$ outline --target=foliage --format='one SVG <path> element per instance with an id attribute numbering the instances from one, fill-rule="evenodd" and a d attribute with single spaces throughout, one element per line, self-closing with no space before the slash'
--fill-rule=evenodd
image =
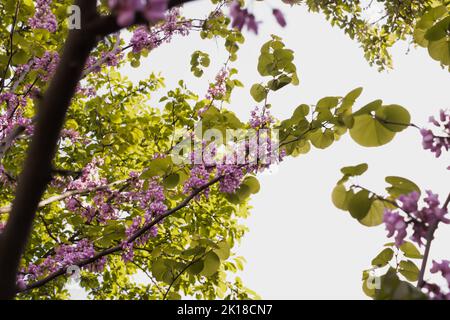
<path id="1" fill-rule="evenodd" d="M 141 6 L 122 1 L 101 1 L 97 10 L 131 32 L 131 40 L 119 32 L 106 36 L 97 44 L 86 62 L 74 96 L 66 97 L 70 104 L 52 163 L 50 182 L 36 213 L 31 234 L 17 274 L 17 292 L 20 299 L 64 299 L 69 297 L 67 272 L 70 266 L 82 267 L 81 285 L 92 299 L 179 299 L 186 296 L 204 299 L 251 299 L 258 298 L 235 274 L 243 269 L 244 258 L 235 255 L 234 250 L 247 230 L 242 221 L 249 216 L 249 198 L 261 188 L 255 175 L 289 156 L 297 156 L 308 152 L 312 146 L 319 149 L 328 148 L 348 131 L 355 142 L 366 147 L 381 146 L 391 141 L 396 134 L 411 126 L 409 111 L 398 105 L 384 105 L 379 99 L 354 111 L 354 104 L 363 91 L 358 87 L 343 97 L 333 96 L 322 98 L 315 105 L 299 103 L 289 119 L 278 120 L 271 116 L 269 98 L 288 85 L 299 85 L 300 81 L 294 61 L 294 54 L 278 36 L 274 35 L 261 47 L 257 70 L 264 81 L 253 84 L 249 91 L 259 106 L 251 112 L 251 121 L 243 122 L 229 109 L 234 89 L 244 86 L 237 78 L 238 71 L 230 65 L 238 58 L 239 46 L 244 42 L 243 27 L 258 33 L 255 17 L 239 2 L 233 2 L 229 18 L 224 10 L 227 1 L 212 1 L 216 8 L 204 19 L 189 19 L 182 16 L 179 7 L 167 10 L 170 3 L 162 1 L 162 7 Z M 1 24 L 0 69 L 3 73 L 0 85 L 0 185 L 0 234 L 6 234 L 28 147 L 39 120 L 36 116 L 56 70 L 65 64 L 62 47 L 69 35 L 67 13 L 72 1 L 30 0 L 15 1 L 7 0 L 0 3 Z M 202 39 L 220 41 L 229 57 L 206 93 L 192 93 L 187 82 L 181 80 L 175 88 L 165 89 L 163 75 L 152 73 L 135 85 L 120 72 L 127 63 L 136 68 L 153 50 L 177 36 L 188 36 L 190 32 L 199 32 Z M 327 18 L 361 43 L 368 60 L 382 67 L 391 65 L 387 48 L 412 33 L 412 26 L 431 6 L 429 1 L 413 1 L 408 5 L 395 6 L 385 1 L 387 23 L 371 27 L 362 17 L 360 1 L 305 1 L 311 11 L 322 11 Z M 363 174 L 367 169 L 366 164 L 342 169 L 344 176 L 333 191 L 333 202 L 363 224 L 371 226 L 381 224 L 383 208 L 391 208 L 396 198 L 418 188 L 411 181 L 397 177 L 387 177 L 389 197 L 381 197 L 358 186 L 344 187 L 351 177 Z M 273 142 L 276 137 L 263 135 L 266 130 L 279 132 L 280 154 L 273 156 L 275 149 L 265 146 L 264 153 L 272 162 L 250 161 L 251 142 L 245 141 L 245 132 L 258 141 Z M 447 20 L 432 13 L 432 26 L 424 15 L 417 30 L 426 29 L 423 44 L 433 48 L 446 39 L 442 34 Z M 419 294 L 390 272 L 390 287 L 383 287 L 382 297 L 397 297 L 399 290 L 415 297 Z M 207 53 L 196 50 L 189 58 L 194 77 L 203 77 L 204 69 L 213 66 Z M 209 130 L 225 134 L 231 129 L 239 132 L 230 151 L 228 141 L 209 140 L 201 136 Z M 401 261 L 396 270 L 409 281 L 416 279 L 417 267 L 409 260 Z M 192 160 L 197 154 L 189 149 L 200 145 L 201 153 L 211 151 L 215 158 L 211 163 L 202 154 L 199 162 L 178 162 L 178 158 Z M 374 259 L 374 264 L 386 266 L 393 257 L 393 249 L 387 249 Z M 400 249 L 411 259 L 419 257 L 416 247 L 404 244 Z M 245 154 L 245 163 L 220 163 L 217 157 L 238 157 Z M 274 8 L 273 14 L 280 25 L 286 24 L 281 11 Z M 431 49 L 430 54 L 446 65 L 446 57 Z M 442 148 L 447 145 L 434 135 L 439 144 L 429 148 Z M 156 92 L 162 97 L 157 101 L 152 98 Z M 181 145 L 186 146 L 188 151 L 176 149 Z"/>

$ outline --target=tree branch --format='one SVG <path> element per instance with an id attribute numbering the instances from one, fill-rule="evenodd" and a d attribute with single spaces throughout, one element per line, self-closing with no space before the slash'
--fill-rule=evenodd
<path id="1" fill-rule="evenodd" d="M 430 226 L 427 235 L 426 241 L 427 241 L 423 259 L 418 279 L 418 283 L 417 286 L 418 288 L 422 288 L 425 283 L 424 278 L 426 270 L 428 260 L 431 247 L 431 244 L 434 238 L 434 234 L 437 229 L 439 222 L 439 220 L 431 225 Z M 450 194 L 449 194 L 443 206 L 443 209 L 447 209 L 450 202 Z"/>
<path id="2" fill-rule="evenodd" d="M 52 203 L 60 201 L 76 195 L 80 195 L 87 194 L 89 193 L 107 189 L 113 186 L 127 182 L 129 180 L 121 180 L 105 185 L 99 186 L 94 188 L 79 190 L 71 190 L 61 194 L 50 197 L 38 203 L 38 208 L 41 208 L 46 206 Z M 11 205 L 0 208 L 0 214 L 11 212 L 12 206 Z"/>
<path id="3" fill-rule="evenodd" d="M 0 299 L 12 299 L 16 292 L 16 276 L 21 257 L 25 249 L 39 203 L 51 176 L 52 161 L 68 107 L 74 94 L 87 58 L 97 42 L 95 36 L 83 29 L 70 31 L 67 39 L 62 57 L 55 74 L 43 98 L 39 104 L 36 128 L 28 152 L 16 191 L 16 195 L 8 221 L 0 240 Z M 89 21 L 97 16 L 96 7 L 96 1 L 86 0 L 78 0 L 74 3 L 79 6 L 83 12 L 82 21 Z"/>
<path id="4" fill-rule="evenodd" d="M 103 37 L 123 29 L 117 24 L 115 15 L 100 17 L 97 11 L 97 1 L 89 0 L 76 0 L 74 4 L 79 6 L 83 14 L 81 21 L 83 28 L 71 30 L 65 43 L 64 50 L 54 76 L 38 107 L 37 123 L 16 191 L 16 195 L 8 221 L 0 239 L 0 299 L 12 299 L 16 293 L 16 277 L 21 257 L 25 249 L 40 200 L 46 189 L 51 177 L 52 161 L 56 152 L 57 143 L 71 100 L 75 93 L 77 85 L 81 78 L 85 64 L 92 50 Z M 192 0 L 169 0 L 169 8 L 182 4 Z M 141 23 L 138 18 L 137 23 Z"/>
<path id="5" fill-rule="evenodd" d="M 166 218 L 172 215 L 185 207 L 198 195 L 204 191 L 224 178 L 224 175 L 216 177 L 209 182 L 201 187 L 195 190 L 186 198 L 179 204 L 175 207 L 158 216 L 154 220 L 143 227 L 137 231 L 126 240 L 126 243 L 131 243 L 140 237 L 148 231 L 154 226 Z M 92 257 L 81 261 L 76 264 L 80 268 L 89 264 L 93 263 L 102 258 L 109 255 L 123 250 L 122 244 L 117 245 L 117 246 L 110 248 L 98 253 Z M 38 288 L 59 277 L 66 273 L 66 268 L 61 268 L 61 269 L 34 283 L 28 286 L 23 290 L 18 290 L 17 293 L 29 291 L 33 289 Z"/>

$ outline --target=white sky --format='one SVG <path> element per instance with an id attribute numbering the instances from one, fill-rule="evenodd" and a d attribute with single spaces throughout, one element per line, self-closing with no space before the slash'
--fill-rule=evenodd
<path id="1" fill-rule="evenodd" d="M 236 252 L 247 259 L 246 269 L 241 275 L 245 284 L 267 299 L 365 299 L 361 286 L 361 272 L 370 266 L 371 259 L 380 251 L 387 240 L 383 226 L 369 229 L 359 224 L 346 213 L 335 208 L 330 201 L 331 190 L 341 175 L 339 169 L 344 166 L 368 162 L 370 171 L 357 182 L 381 193 L 385 188 L 384 177 L 390 175 L 404 176 L 411 179 L 424 189 L 431 189 L 445 197 L 449 191 L 450 171 L 444 170 L 449 163 L 448 153 L 436 161 L 432 154 L 422 150 L 420 135 L 412 129 L 397 136 L 393 142 L 384 147 L 369 149 L 358 146 L 347 136 L 327 150 L 314 150 L 307 155 L 284 162 L 275 174 L 261 176 L 261 192 L 252 199 L 252 216 L 246 222 L 250 230 Z M 407 54 L 408 44 L 400 43 L 392 50 L 395 68 L 392 72 L 379 73 L 364 60 L 362 50 L 339 29 L 331 27 L 321 15 L 308 13 L 304 8 L 279 5 L 287 15 L 288 27 L 282 30 L 272 18 L 270 6 L 258 2 L 255 8 L 257 19 L 264 21 L 257 36 L 246 33 L 247 40 L 239 52 L 239 60 L 232 65 L 240 71 L 238 78 L 247 86 L 233 94 L 231 109 L 246 120 L 254 104 L 249 94 L 250 85 L 261 80 L 256 70 L 257 59 L 261 45 L 268 40 L 271 33 L 281 36 L 288 47 L 294 50 L 301 83 L 299 87 L 284 88 L 271 96 L 272 112 L 280 119 L 289 117 L 296 106 L 302 103 L 314 103 L 323 96 L 344 95 L 355 87 L 363 86 L 365 91 L 357 103 L 357 108 L 375 99 L 383 99 L 386 104 L 396 103 L 405 106 L 411 112 L 413 121 L 420 125 L 425 124 L 429 115 L 437 114 L 440 108 L 450 108 L 450 75 L 429 57 L 425 49 L 413 49 Z M 126 69 L 126 73 L 134 80 L 145 78 L 151 72 L 163 72 L 168 89 L 175 87 L 178 80 L 183 79 L 194 92 L 203 93 L 227 57 L 222 45 L 214 40 L 203 41 L 194 33 L 187 38 L 178 38 L 154 51 L 139 69 Z M 196 50 L 208 52 L 212 58 L 212 65 L 200 80 L 190 73 L 190 54 Z M 450 226 L 439 228 L 431 253 L 433 258 L 440 259 L 450 258 L 450 250 L 445 245 L 450 241 Z M 183 12 L 188 17 L 204 17 L 209 8 L 209 2 L 202 0 L 187 4 Z"/>

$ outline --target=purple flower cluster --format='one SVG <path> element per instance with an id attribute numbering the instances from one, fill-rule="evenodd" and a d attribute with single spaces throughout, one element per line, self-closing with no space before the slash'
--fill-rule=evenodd
<path id="1" fill-rule="evenodd" d="M 166 14 L 164 23 L 151 28 L 145 27 L 140 27 L 135 30 L 131 39 L 130 43 L 132 46 L 133 53 L 138 53 L 145 49 L 151 50 L 159 46 L 164 42 L 168 43 L 171 41 L 173 36 L 178 34 L 182 36 L 187 36 L 192 26 L 191 22 L 183 19 L 180 15 L 180 8 L 173 8 L 166 13 Z"/>
<path id="2" fill-rule="evenodd" d="M 222 164 L 217 166 L 217 176 L 225 176 L 219 183 L 219 188 L 220 192 L 227 193 L 234 193 L 238 189 L 242 182 L 244 175 L 243 169 L 241 166 L 233 164 Z"/>
<path id="3" fill-rule="evenodd" d="M 260 112 L 258 107 L 255 107 L 255 109 L 251 111 L 251 117 L 249 122 L 250 126 L 251 127 L 255 129 L 264 128 L 270 126 L 270 124 L 274 123 L 274 119 L 271 115 L 269 111 L 265 109 L 264 110 Z"/>
<path id="4" fill-rule="evenodd" d="M 68 190 L 79 190 L 90 189 L 106 184 L 107 180 L 103 178 L 100 178 L 99 166 L 103 165 L 103 160 L 99 158 L 93 158 L 91 162 L 86 165 L 82 170 L 82 173 L 80 177 L 70 182 L 68 186 Z"/>
<path id="5" fill-rule="evenodd" d="M 51 32 L 56 32 L 58 25 L 56 18 L 51 9 L 52 0 L 35 0 L 35 15 L 28 20 L 29 26 L 33 29 L 45 29 Z"/>
<path id="6" fill-rule="evenodd" d="M 38 71 L 39 78 L 43 81 L 48 81 L 52 77 L 56 70 L 58 64 L 60 60 L 59 53 L 51 51 L 46 51 L 42 57 L 35 57 L 26 64 L 19 66 L 16 71 L 16 76 L 20 76 L 25 73 L 32 71 Z"/>
<path id="7" fill-rule="evenodd" d="M 450 261 L 446 260 L 444 260 L 439 263 L 435 261 L 433 261 L 433 264 L 431 269 L 431 273 L 441 273 L 441 274 L 446 280 L 448 285 L 450 286 Z"/>
<path id="8" fill-rule="evenodd" d="M 156 225 L 151 227 L 147 232 L 142 235 L 132 243 L 128 239 L 147 224 L 151 222 L 155 218 L 167 211 L 167 206 L 163 203 L 166 199 L 163 187 L 155 181 L 150 181 L 147 189 L 143 190 L 143 181 L 140 180 L 135 172 L 130 174 L 133 180 L 133 186 L 138 190 L 136 191 L 127 192 L 124 196 L 127 200 L 138 202 L 140 207 L 145 211 L 144 219 L 140 216 L 134 217 L 130 226 L 126 230 L 126 235 L 127 239 L 122 242 L 122 250 L 123 248 L 122 258 L 125 262 L 133 260 L 134 256 L 133 246 L 135 242 L 138 245 L 145 245 L 150 238 L 155 238 L 158 234 L 158 228 Z"/>
<path id="9" fill-rule="evenodd" d="M 92 242 L 86 239 L 83 239 L 73 245 L 68 245 L 64 244 L 56 247 L 53 255 L 47 257 L 40 263 L 30 263 L 26 269 L 21 270 L 17 282 L 19 288 L 23 289 L 31 280 L 35 280 L 50 273 L 53 273 L 59 270 L 64 269 L 70 266 L 75 265 L 86 259 L 91 258 L 95 255 L 95 250 Z M 97 272 L 102 272 L 107 258 L 103 258 L 98 260 L 93 264 L 88 265 L 87 267 L 90 271 Z"/>
<path id="10" fill-rule="evenodd" d="M 388 233 L 387 237 L 391 237 L 395 235 L 395 243 L 398 247 L 402 245 L 407 235 L 407 224 L 404 218 L 400 214 L 396 212 L 386 211 L 384 215 L 383 222 L 385 223 Z"/>
<path id="11" fill-rule="evenodd" d="M 80 213 L 89 223 L 96 219 L 99 223 L 104 224 L 111 220 L 117 219 L 118 215 L 117 210 L 111 205 L 111 201 L 119 198 L 119 193 L 106 188 L 96 191 L 95 195 L 93 198 L 93 205 L 85 204 L 79 196 L 74 196 L 66 199 L 66 208 L 71 211 Z M 83 168 L 81 176 L 75 180 L 69 182 L 67 189 L 70 190 L 89 190 L 107 184 L 107 180 L 100 177 L 99 168 L 98 166 L 103 164 L 103 160 L 95 158 Z"/>
<path id="12" fill-rule="evenodd" d="M 440 157 L 443 150 L 449 151 L 450 147 L 450 112 L 442 110 L 440 110 L 439 120 L 432 116 L 429 120 L 435 127 L 442 131 L 442 135 L 435 135 L 432 130 L 426 129 L 421 129 L 421 134 L 423 138 L 422 146 L 425 150 L 429 150 L 437 156 L 435 157 Z"/>
<path id="13" fill-rule="evenodd" d="M 131 39 L 130 44 L 131 44 L 133 49 L 131 50 L 135 53 L 138 53 L 145 49 L 152 49 L 156 47 L 159 39 L 158 38 L 155 33 L 150 32 L 147 27 L 140 27 L 135 30 Z"/>
<path id="14" fill-rule="evenodd" d="M 121 49 L 119 48 L 108 52 L 102 52 L 101 57 L 102 61 L 105 61 L 105 64 L 110 67 L 114 67 L 119 65 L 120 60 L 122 60 L 124 55 L 123 54 Z"/>
<path id="15" fill-rule="evenodd" d="M 444 292 L 440 286 L 426 282 L 424 285 L 424 289 L 426 289 L 431 299 L 436 300 L 450 300 L 450 292 Z M 447 285 L 450 289 L 450 261 L 446 260 L 443 260 L 439 263 L 434 260 L 431 270 L 430 268 L 431 273 L 440 273 L 444 277 L 447 282 Z"/>
<path id="16" fill-rule="evenodd" d="M 440 222 L 448 224 L 450 220 L 445 217 L 447 210 L 446 208 L 441 208 L 438 196 L 430 191 L 426 191 L 427 195 L 424 199 L 426 206 L 420 209 L 418 208 L 419 194 L 418 192 L 413 192 L 407 195 L 402 195 L 397 199 L 402 203 L 400 207 L 406 214 L 409 219 L 408 221 L 397 212 L 389 210 L 385 210 L 384 221 L 388 233 L 388 237 L 392 237 L 396 233 L 395 242 L 397 246 L 402 245 L 407 235 L 407 228 L 409 224 L 412 224 L 413 233 L 411 239 L 419 245 L 423 245 L 423 241 L 427 236 L 429 228 L 435 226 Z"/>
<path id="17" fill-rule="evenodd" d="M 107 183 L 106 179 L 100 178 L 99 170 L 98 166 L 103 163 L 101 159 L 94 158 L 82 171 L 81 175 L 78 179 L 71 181 L 68 185 L 68 190 L 87 190 L 102 186 L 101 190 L 97 190 L 92 199 L 92 205 L 83 202 L 80 196 L 74 196 L 66 199 L 66 208 L 71 211 L 78 212 L 90 223 L 95 219 L 99 224 L 106 224 L 108 221 L 115 220 L 119 217 L 119 213 L 113 204 L 130 203 L 137 203 L 140 208 L 145 212 L 144 217 L 138 216 L 132 219 L 132 223 L 126 230 L 126 234 L 127 238 L 121 243 L 124 251 L 123 255 L 125 262 L 133 259 L 133 245 L 128 240 L 134 233 L 149 223 L 155 218 L 167 211 L 167 207 L 164 203 L 166 199 L 164 192 L 164 188 L 155 180 L 149 182 L 148 186 L 144 187 L 144 181 L 139 179 L 139 174 L 132 172 L 128 181 L 130 191 L 114 191 L 109 188 L 104 187 Z M 137 239 L 136 243 L 142 245 L 148 242 L 151 237 L 156 237 L 158 232 L 157 226 L 154 226 L 147 232 Z"/>
<path id="18" fill-rule="evenodd" d="M 232 19 L 232 27 L 237 29 L 241 31 L 245 25 L 249 31 L 252 31 L 256 34 L 258 34 L 258 23 L 255 18 L 254 14 L 249 13 L 247 9 L 242 9 L 238 1 L 233 1 L 230 7 L 230 15 Z"/>
<path id="19" fill-rule="evenodd" d="M 147 189 L 141 192 L 137 192 L 131 195 L 132 198 L 140 203 L 140 207 L 145 211 L 145 217 L 146 223 L 150 222 L 153 218 L 158 216 L 164 213 L 167 209 L 167 206 L 163 203 L 166 199 L 163 187 L 155 181 L 150 181 Z"/>
<path id="20" fill-rule="evenodd" d="M 183 187 L 183 191 L 185 194 L 189 194 L 200 188 L 209 182 L 210 173 L 210 169 L 209 171 L 204 164 L 200 164 L 198 165 L 194 165 L 192 169 L 191 170 L 189 179 L 186 181 Z M 208 197 L 209 191 L 208 189 L 204 191 L 205 198 L 206 197 Z"/>
<path id="21" fill-rule="evenodd" d="M 156 22 L 160 20 L 164 19 L 164 14 L 168 7 L 168 0 L 109 0 L 108 4 L 111 10 L 117 14 L 117 21 L 118 25 L 123 27 L 130 26 L 135 21 L 135 17 L 138 12 L 142 13 L 146 19 L 150 22 Z"/>
<path id="22" fill-rule="evenodd" d="M 26 128 L 26 133 L 31 135 L 33 127 L 31 124 L 31 120 L 23 116 L 23 108 L 26 106 L 27 102 L 24 97 L 20 97 L 13 93 L 9 92 L 4 93 L 0 94 L 0 108 L 4 105 L 7 107 L 5 109 L 1 108 L 0 111 L 0 141 L 4 141 L 14 129 L 18 126 L 22 126 Z"/>
<path id="23" fill-rule="evenodd" d="M 226 80 L 229 74 L 228 69 L 224 68 L 220 70 L 220 71 L 216 76 L 214 84 L 211 84 L 208 90 L 206 97 L 206 99 L 212 100 L 220 98 L 226 93 Z"/>

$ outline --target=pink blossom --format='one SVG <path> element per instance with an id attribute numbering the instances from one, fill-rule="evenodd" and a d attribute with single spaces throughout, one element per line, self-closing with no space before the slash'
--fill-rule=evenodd
<path id="1" fill-rule="evenodd" d="M 278 9 L 273 9 L 273 11 L 272 12 L 277 21 L 280 26 L 285 27 L 287 24 L 284 16 L 282 12 Z"/>
<path id="2" fill-rule="evenodd" d="M 55 32 L 57 30 L 58 24 L 55 16 L 52 11 L 50 7 L 52 3 L 52 0 L 35 0 L 35 15 L 27 21 L 32 29 L 45 29 L 51 32 Z"/>
<path id="3" fill-rule="evenodd" d="M 258 23 L 255 18 L 254 14 L 249 13 L 247 9 L 242 9 L 238 1 L 233 1 L 230 6 L 230 15 L 232 19 L 232 27 L 237 29 L 242 30 L 244 26 L 247 26 L 247 29 L 254 32 L 256 35 L 258 32 Z"/>
<path id="4" fill-rule="evenodd" d="M 432 130 L 428 129 L 421 129 L 420 132 L 423 138 L 422 143 L 424 149 L 429 150 L 434 153 L 436 157 L 440 157 L 443 150 L 448 151 L 450 150 L 450 112 L 441 109 L 439 116 L 439 120 L 436 120 L 435 117 L 430 117 L 429 122 L 433 124 L 437 128 L 436 130 L 440 132 L 435 134 Z"/>
<path id="5" fill-rule="evenodd" d="M 413 192 L 407 195 L 402 195 L 397 199 L 402 203 L 401 208 L 407 213 L 411 223 L 413 232 L 411 239 L 420 245 L 424 245 L 423 240 L 427 239 L 428 232 L 430 227 L 434 227 L 440 222 L 448 224 L 450 221 L 446 216 L 447 212 L 447 208 L 441 208 L 438 196 L 430 191 L 426 191 L 427 196 L 423 198 L 425 205 L 420 210 L 418 204 L 419 196 L 418 192 Z M 401 245 L 407 234 L 407 225 L 406 221 L 399 213 L 386 210 L 384 220 L 386 227 L 389 232 L 388 237 L 392 237 L 396 231 L 397 233 L 396 244 Z"/>
<path id="6" fill-rule="evenodd" d="M 132 25 L 135 20 L 136 13 L 140 12 L 144 15 L 147 20 L 151 22 L 156 22 L 160 20 L 164 19 L 164 14 L 168 7 L 168 0 L 148 0 L 144 1 L 140 0 L 109 0 L 108 4 L 111 10 L 117 14 L 117 22 L 119 26 L 126 27 Z"/>
<path id="7" fill-rule="evenodd" d="M 407 224 L 402 216 L 396 212 L 392 212 L 387 210 L 384 215 L 383 221 L 384 221 L 388 233 L 387 237 L 391 237 L 395 235 L 395 243 L 397 247 L 401 246 L 404 242 L 404 240 L 407 235 L 406 227 L 407 229 Z"/>

